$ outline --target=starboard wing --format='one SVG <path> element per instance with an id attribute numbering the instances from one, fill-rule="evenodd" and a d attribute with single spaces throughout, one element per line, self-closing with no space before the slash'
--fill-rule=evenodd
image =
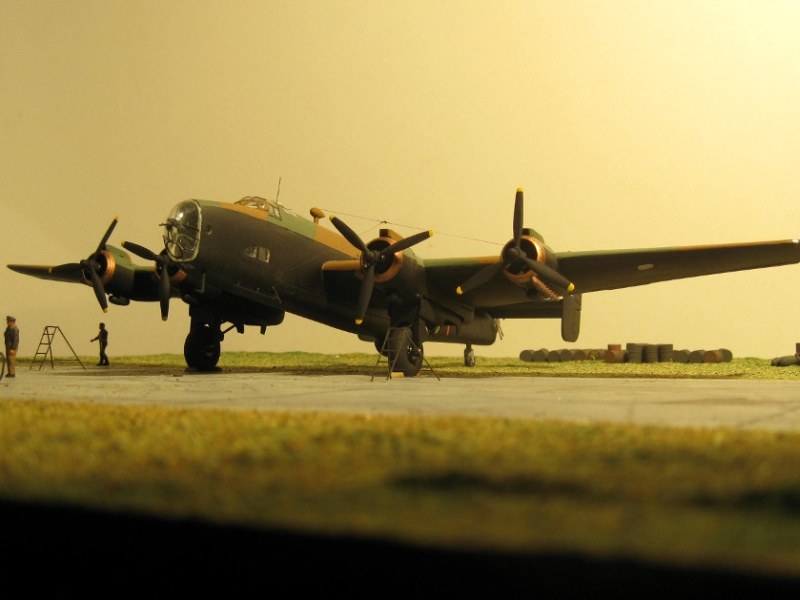
<path id="1" fill-rule="evenodd" d="M 792 264 L 800 262 L 800 243 L 797 239 L 764 242 L 715 245 L 559 253 L 557 257 L 558 271 L 575 284 L 575 296 L 583 293 L 637 286 L 663 281 Z M 453 292 L 457 284 L 489 265 L 497 262 L 499 258 L 486 257 L 480 258 L 444 259 L 425 261 L 427 275 L 431 290 L 437 290 L 436 299 L 445 306 L 463 304 L 475 310 L 482 310 L 496 318 L 554 318 L 562 315 L 562 303 L 543 301 L 535 297 L 526 297 L 524 290 L 513 284 L 499 270 L 493 278 L 475 291 L 463 296 L 456 296 Z"/>
<path id="2" fill-rule="evenodd" d="M 716 245 L 582 252 L 567 252 L 557 254 L 558 270 L 576 284 L 576 291 L 584 293 L 643 285 L 663 281 L 791 264 L 800 262 L 800 243 L 797 239 L 761 242 Z"/>

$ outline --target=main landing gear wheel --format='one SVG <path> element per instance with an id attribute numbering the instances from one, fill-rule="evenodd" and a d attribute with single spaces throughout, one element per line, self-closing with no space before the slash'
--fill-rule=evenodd
<path id="1" fill-rule="evenodd" d="M 184 347 L 184 355 L 187 365 L 192 368 L 202 371 L 210 371 L 214 370 L 218 362 L 220 355 L 220 337 L 219 332 L 206 325 L 192 328 L 187 336 Z"/>
<path id="2" fill-rule="evenodd" d="M 414 343 L 410 327 L 400 327 L 390 330 L 388 344 L 388 360 L 394 372 L 401 372 L 407 377 L 415 377 L 419 372 L 423 362 L 423 351 L 422 346 Z"/>

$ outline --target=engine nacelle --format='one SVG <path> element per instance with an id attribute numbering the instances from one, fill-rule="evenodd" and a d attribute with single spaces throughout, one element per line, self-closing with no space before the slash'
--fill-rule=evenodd
<path id="1" fill-rule="evenodd" d="M 396 252 L 381 258 L 375 267 L 375 285 L 382 289 L 389 289 L 403 297 L 411 298 L 424 291 L 425 283 L 424 272 L 411 249 L 404 252 Z M 382 229 L 379 237 L 372 240 L 366 245 L 370 250 L 379 251 L 384 249 L 403 238 L 393 231 L 386 229 Z M 362 256 L 362 270 L 366 268 Z"/>
<path id="2" fill-rule="evenodd" d="M 138 267 L 131 261 L 130 257 L 125 251 L 109 245 L 93 257 L 99 268 L 98 273 L 106 292 L 110 294 L 112 303 L 119 304 L 127 304 L 129 300 L 142 301 L 153 301 L 158 300 L 158 279 L 154 270 Z M 175 286 L 186 277 L 185 271 L 177 270 L 170 278 Z M 83 280 L 86 285 L 92 286 L 92 282 L 84 274 Z"/>
<path id="3" fill-rule="evenodd" d="M 537 295 L 541 298 L 555 300 L 560 299 L 560 294 L 556 292 L 533 271 L 523 260 L 515 259 L 515 253 L 518 257 L 518 252 L 515 247 L 513 239 L 504 246 L 501 255 L 507 266 L 503 270 L 504 276 L 514 284 L 529 290 L 529 295 Z M 557 260 L 555 254 L 538 234 L 529 229 L 525 229 L 520 239 L 520 249 L 528 259 L 547 266 L 557 272 Z"/>
<path id="4" fill-rule="evenodd" d="M 99 268 L 98 273 L 105 289 L 113 294 L 129 297 L 134 287 L 134 270 L 132 261 L 127 253 L 111 246 L 105 248 L 93 256 Z M 86 285 L 92 287 L 92 282 L 84 272 L 83 278 Z"/>

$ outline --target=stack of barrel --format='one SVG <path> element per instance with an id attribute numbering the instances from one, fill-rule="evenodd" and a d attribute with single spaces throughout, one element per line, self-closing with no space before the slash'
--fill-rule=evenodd
<path id="1" fill-rule="evenodd" d="M 574 349 L 548 350 L 544 348 L 537 350 L 523 350 L 519 356 L 522 361 L 531 362 L 561 362 L 587 360 L 604 360 L 609 363 L 651 363 L 666 362 L 689 363 L 711 363 L 730 362 L 732 358 L 732 351 L 723 348 L 714 350 L 674 350 L 671 344 L 628 343 L 624 349 L 620 344 L 609 344 L 606 350 L 594 349 L 587 350 Z"/>
<path id="2" fill-rule="evenodd" d="M 711 363 L 730 362 L 733 356 L 731 351 L 724 348 L 712 350 L 674 350 L 673 344 L 662 344 L 628 343 L 623 351 L 620 345 L 610 344 L 605 356 L 606 362 L 650 363 L 663 362 L 692 363 Z"/>
<path id="3" fill-rule="evenodd" d="M 545 348 L 535 350 L 523 350 L 520 354 L 519 358 L 523 361 L 528 362 L 563 362 L 574 361 L 597 360 L 604 360 L 605 350 L 601 349 L 571 349 L 549 350 Z"/>
<path id="4" fill-rule="evenodd" d="M 794 355 L 783 356 L 772 359 L 771 364 L 773 366 L 783 367 L 784 366 L 792 366 L 800 364 L 800 343 L 796 343 L 796 351 Z"/>

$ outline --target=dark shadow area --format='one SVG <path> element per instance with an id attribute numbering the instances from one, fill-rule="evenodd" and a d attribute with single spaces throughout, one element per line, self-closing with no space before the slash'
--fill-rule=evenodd
<path id="1" fill-rule="evenodd" d="M 450 597 L 467 598 L 544 597 L 548 598 L 645 596 L 651 598 L 797 597 L 800 592 L 800 578 L 763 576 L 710 569 L 683 569 L 628 560 L 606 560 L 566 554 L 524 554 L 431 549 L 378 540 L 307 535 L 285 531 L 268 531 L 190 521 L 174 521 L 141 516 L 112 514 L 72 508 L 40 506 L 8 502 L 0 503 L 0 584 L 5 591 L 17 589 L 16 597 L 84 598 L 89 597 L 185 597 L 190 594 L 217 595 L 257 594 L 265 597 L 278 592 L 284 597 L 300 597 L 308 593 L 318 597 Z"/>

